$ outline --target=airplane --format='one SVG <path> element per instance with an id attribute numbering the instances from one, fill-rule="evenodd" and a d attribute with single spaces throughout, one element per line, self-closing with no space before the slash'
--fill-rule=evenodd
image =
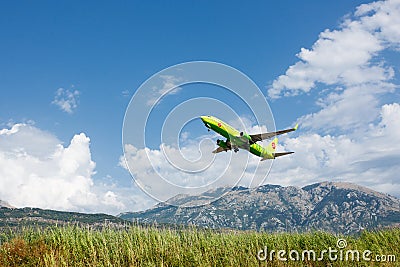
<path id="1" fill-rule="evenodd" d="M 239 131 L 228 124 L 217 118 L 212 116 L 201 116 L 200 118 L 208 129 L 209 132 L 210 129 L 227 138 L 226 141 L 218 139 L 217 142 L 218 148 L 211 152 L 214 153 L 219 153 L 223 151 L 233 150 L 235 153 L 239 151 L 239 148 L 246 149 L 251 153 L 257 156 L 261 157 L 261 161 L 269 159 L 274 159 L 278 157 L 294 153 L 295 152 L 275 152 L 278 141 L 277 135 L 279 135 L 297 130 L 298 123 L 294 128 L 272 132 L 250 135 Z M 274 138 L 267 147 L 263 147 L 256 142 L 264 140 Z"/>

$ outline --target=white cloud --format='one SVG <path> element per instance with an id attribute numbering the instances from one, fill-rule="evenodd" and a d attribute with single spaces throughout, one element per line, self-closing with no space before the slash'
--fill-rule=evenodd
<path id="1" fill-rule="evenodd" d="M 357 85 L 364 83 L 378 83 L 390 80 L 394 74 L 393 69 L 378 58 L 379 52 L 388 47 L 398 48 L 400 43 L 399 31 L 400 27 L 400 2 L 395 0 L 377 2 L 359 6 L 352 19 L 347 19 L 338 30 L 326 30 L 320 34 L 319 38 L 310 49 L 302 48 L 298 56 L 300 61 L 289 67 L 285 74 L 278 77 L 267 92 L 271 98 L 277 98 L 283 95 L 296 95 L 303 92 L 308 92 L 320 82 L 328 85 L 341 84 L 348 86 Z"/>
<path id="2" fill-rule="evenodd" d="M 368 127 L 368 124 L 378 119 L 380 110 L 380 98 L 383 94 L 394 92 L 396 87 L 392 84 L 386 83 L 381 83 L 380 85 L 364 84 L 349 86 L 342 90 L 334 90 L 326 96 L 319 99 L 316 103 L 322 108 L 316 112 L 302 116 L 299 120 L 300 125 L 304 128 L 311 130 L 322 132 L 327 132 L 331 133 L 338 130 L 342 132 L 347 132 L 352 131 L 356 128 L 363 128 Z"/>
<path id="3" fill-rule="evenodd" d="M 149 106 L 153 106 L 154 104 L 159 103 L 164 95 L 169 94 L 176 94 L 182 89 L 179 87 L 177 87 L 177 84 L 182 81 L 182 79 L 178 77 L 176 77 L 172 75 L 160 75 L 159 77 L 162 81 L 162 85 L 161 87 L 155 86 L 153 87 L 151 92 L 149 92 L 149 96 L 148 100 L 146 104 Z"/>
<path id="4" fill-rule="evenodd" d="M 51 104 L 53 104 L 57 106 L 63 111 L 67 113 L 72 114 L 77 107 L 78 105 L 78 98 L 80 94 L 81 93 L 77 90 L 73 90 L 75 89 L 70 90 L 62 88 L 60 88 L 55 92 L 55 97 Z"/>
<path id="5" fill-rule="evenodd" d="M 357 9 L 355 13 L 356 16 L 362 17 L 362 22 L 365 28 L 371 31 L 376 31 L 375 35 L 378 35 L 381 40 L 385 40 L 388 45 L 392 45 L 396 48 L 399 48 L 400 40 L 400 29 L 399 27 L 400 23 L 399 8 L 400 2 L 397 0 L 392 0 L 388 1 L 383 1 L 360 5 Z"/>
<path id="6" fill-rule="evenodd" d="M 68 146 L 64 147 L 54 135 L 27 124 L 15 124 L 9 129 L 0 129 L 0 199 L 4 200 L 17 207 L 22 207 L 26 206 L 62 210 L 90 212 L 101 212 L 116 213 L 130 209 L 136 206 L 141 207 L 140 200 L 136 197 L 130 197 L 135 189 L 114 187 L 94 182 L 93 177 L 95 170 L 95 162 L 91 159 L 90 140 L 84 133 L 75 135 Z"/>
<path id="7" fill-rule="evenodd" d="M 109 191 L 108 191 L 104 194 L 104 198 L 101 203 L 107 206 L 112 206 L 117 208 L 115 209 L 122 210 L 126 209 L 125 205 L 120 201 L 119 202 L 118 197 L 115 192 Z"/>
<path id="8" fill-rule="evenodd" d="M 121 93 L 123 97 L 129 97 L 131 95 L 130 91 L 126 89 L 127 90 L 123 90 Z"/>

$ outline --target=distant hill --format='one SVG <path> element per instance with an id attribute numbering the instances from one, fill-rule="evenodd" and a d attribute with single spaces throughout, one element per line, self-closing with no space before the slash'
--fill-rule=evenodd
<path id="1" fill-rule="evenodd" d="M 198 203 L 203 204 L 215 191 L 227 189 L 221 188 L 195 196 L 179 195 L 173 198 L 173 202 L 187 207 L 178 207 L 170 205 L 160 204 L 151 209 L 140 212 L 131 212 L 120 214 L 119 218 L 144 223 L 190 224 L 210 228 L 227 228 L 249 230 L 249 229 L 267 231 L 305 231 L 315 229 L 338 233 L 356 233 L 363 229 L 371 229 L 389 226 L 400 226 L 400 200 L 394 197 L 374 191 L 364 187 L 349 183 L 324 182 L 314 184 L 300 188 L 292 186 L 284 187 L 276 185 L 266 185 L 252 189 L 237 187 L 227 192 L 225 196 L 210 204 L 196 207 L 188 207 Z"/>
<path id="2" fill-rule="evenodd" d="M 3 228 L 17 228 L 25 226 L 35 226 L 64 225 L 73 225 L 97 227 L 111 226 L 120 227 L 127 223 L 127 221 L 110 215 L 102 214 L 88 214 L 73 212 L 66 212 L 51 210 L 46 210 L 35 208 L 23 208 L 19 209 L 15 208 L 0 207 L 0 230 Z"/>
<path id="3" fill-rule="evenodd" d="M 0 200 L 0 208 L 4 207 L 7 208 L 16 208 L 12 206 L 7 202 Z"/>

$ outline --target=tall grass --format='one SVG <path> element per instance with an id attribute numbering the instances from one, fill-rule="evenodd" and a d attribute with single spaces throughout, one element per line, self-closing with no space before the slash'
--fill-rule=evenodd
<path id="1" fill-rule="evenodd" d="M 277 233 L 273 234 L 254 232 L 204 230 L 195 228 L 180 229 L 133 226 L 123 230 L 110 228 L 105 228 L 98 230 L 70 226 L 68 227 L 54 227 L 43 229 L 37 229 L 29 228 L 17 233 L 0 233 L 0 266 L 326 266 L 332 264 L 332 266 L 400 266 L 400 229 L 393 229 L 378 231 L 367 231 L 358 236 L 346 236 L 347 245 L 345 249 L 370 250 L 373 254 L 396 255 L 396 262 L 381 264 L 375 262 L 331 261 L 326 256 L 322 261 L 315 260 L 281 261 L 276 258 L 261 261 L 257 257 L 257 252 L 266 247 L 268 253 L 272 250 L 286 250 L 289 254 L 289 250 L 315 250 L 318 256 L 321 250 L 331 247 L 337 249 L 336 244 L 339 237 L 325 232 L 319 232 L 298 234 L 294 233 Z"/>

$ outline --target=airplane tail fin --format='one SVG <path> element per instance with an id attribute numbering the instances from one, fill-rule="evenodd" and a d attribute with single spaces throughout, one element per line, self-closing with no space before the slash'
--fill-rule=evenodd
<path id="1" fill-rule="evenodd" d="M 269 144 L 266 148 L 270 156 L 265 156 L 260 160 L 263 161 L 267 159 L 272 159 L 282 156 L 287 155 L 294 153 L 295 152 L 275 152 L 276 148 L 278 144 L 278 139 L 276 136 Z M 271 157 L 272 155 L 272 158 Z"/>

